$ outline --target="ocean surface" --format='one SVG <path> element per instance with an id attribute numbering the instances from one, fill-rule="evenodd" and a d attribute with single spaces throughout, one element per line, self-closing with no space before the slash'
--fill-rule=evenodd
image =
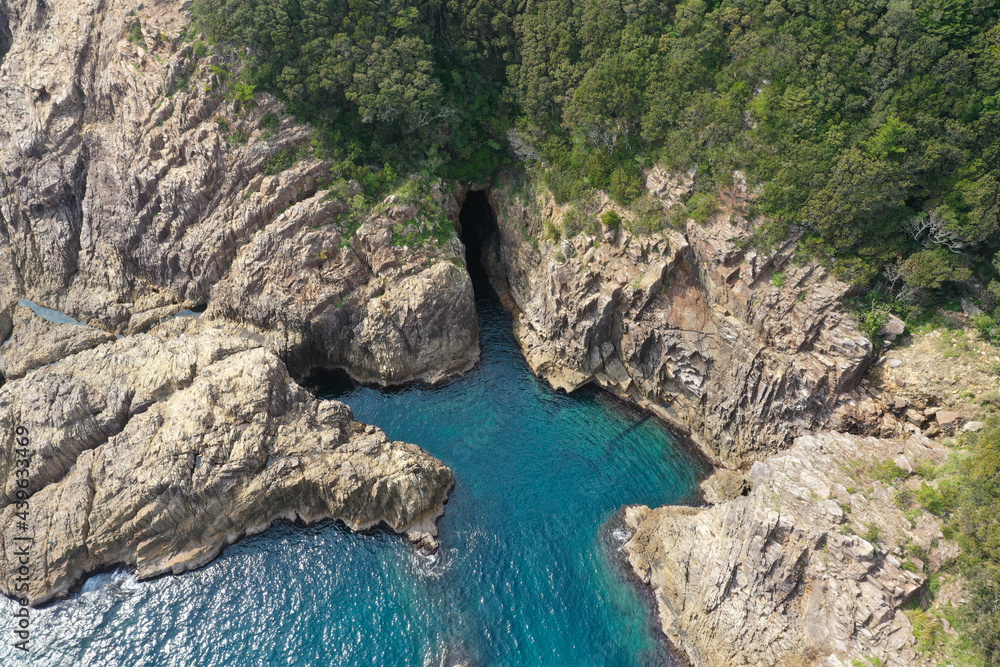
<path id="1" fill-rule="evenodd" d="M 356 535 L 333 521 L 306 527 L 284 523 L 228 547 L 219 558 L 201 570 L 140 583 L 127 568 L 92 576 L 75 595 L 34 612 L 29 655 L 14 651 L 10 600 L 1 599 L 0 665 L 133 667 L 354 666 L 580 666 L 673 665 L 665 644 L 656 636 L 649 602 L 623 571 L 618 553 L 625 535 L 612 519 L 623 505 L 640 503 L 655 506 L 678 501 L 692 493 L 703 472 L 694 458 L 676 446 L 660 422 L 592 389 L 569 394 L 553 391 L 532 376 L 511 334 L 510 321 L 479 271 L 473 271 L 482 336 L 482 362 L 464 378 L 438 388 L 415 386 L 389 391 L 343 386 L 329 377 L 311 386 L 319 397 L 340 399 L 353 408 L 356 418 L 383 428 L 391 438 L 417 443 L 452 467 L 457 481 L 440 524 L 441 550 L 433 557 L 419 555 L 401 538 L 378 530 Z"/>

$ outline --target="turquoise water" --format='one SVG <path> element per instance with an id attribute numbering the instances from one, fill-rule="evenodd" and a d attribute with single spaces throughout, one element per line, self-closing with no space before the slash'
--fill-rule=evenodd
<path id="1" fill-rule="evenodd" d="M 433 557 L 421 557 L 400 538 L 378 531 L 357 535 L 332 522 L 306 527 L 283 524 L 228 548 L 219 559 L 199 571 L 140 583 L 125 569 L 92 577 L 77 594 L 36 612 L 29 660 L 15 653 L 11 633 L 0 641 L 0 664 L 155 667 L 300 665 L 448 666 L 464 660 L 471 666 L 558 665 L 662 665 L 673 661 L 653 632 L 650 608 L 613 558 L 624 537 L 609 520 L 623 504 L 657 505 L 675 502 L 693 491 L 701 471 L 691 457 L 676 447 L 661 424 L 593 390 L 569 396 L 549 389 L 533 378 L 512 338 L 509 319 L 478 275 L 477 298 L 482 330 L 483 361 L 463 379 L 439 388 L 412 387 L 386 392 L 365 388 L 342 390 L 328 382 L 313 387 L 319 396 L 339 398 L 352 407 L 358 419 L 381 426 L 391 438 L 417 443 L 452 467 L 457 482 L 440 524 L 442 549 Z M 9 620 L 10 602 L 4 599 L 0 612 Z"/>
<path id="2" fill-rule="evenodd" d="M 29 308 L 36 314 L 44 319 L 57 324 L 66 324 L 83 325 L 79 321 L 60 311 L 41 306 L 30 300 L 21 298 L 23 299 L 18 299 L 18 304 Z"/>

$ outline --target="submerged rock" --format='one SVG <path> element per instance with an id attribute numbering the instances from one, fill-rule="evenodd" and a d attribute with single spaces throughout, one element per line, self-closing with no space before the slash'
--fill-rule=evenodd
<path id="1" fill-rule="evenodd" d="M 240 536 L 258 532 L 280 518 L 314 521 L 332 517 L 357 530 L 381 524 L 426 545 L 433 545 L 437 519 L 454 481 L 450 469 L 414 445 L 389 441 L 381 430 L 355 421 L 349 408 L 337 401 L 319 401 L 291 380 L 283 363 L 255 332 L 230 326 L 216 328 L 206 321 L 188 318 L 173 320 L 150 331 L 107 343 L 34 370 L 0 388 L 0 424 L 5 451 L 14 452 L 15 428 L 26 427 L 33 452 L 27 484 L 19 485 L 12 455 L 0 460 L 0 518 L 5 526 L 21 526 L 0 536 L 0 591 L 38 604 L 65 593 L 88 572 L 118 563 L 135 565 L 140 579 L 200 567 Z M 29 591 L 18 591 L 17 537 L 33 539 Z M 28 518 L 17 524 L 17 491 L 28 492 Z"/>

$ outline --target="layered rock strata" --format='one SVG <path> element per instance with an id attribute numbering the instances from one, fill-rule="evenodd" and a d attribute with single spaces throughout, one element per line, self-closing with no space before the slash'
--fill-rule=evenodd
<path id="1" fill-rule="evenodd" d="M 743 248 L 753 231 L 753 223 L 731 211 L 718 212 L 705 225 L 689 221 L 683 230 L 638 235 L 621 228 L 595 224 L 598 216 L 616 207 L 605 199 L 596 203 L 589 213 L 596 227 L 559 240 L 553 238 L 566 223 L 566 209 L 543 197 L 527 196 L 501 188 L 492 194 L 498 229 L 491 243 L 491 276 L 515 314 L 515 334 L 532 369 L 556 387 L 571 390 L 591 381 L 651 409 L 688 433 L 715 462 L 738 468 L 787 447 L 796 435 L 821 427 L 831 417 L 840 396 L 860 383 L 872 346 L 854 327 L 839 305 L 848 287 L 834 280 L 819 266 L 794 262 L 794 243 L 765 256 Z M 653 188 L 658 181 L 651 178 L 651 192 L 669 206 L 681 186 Z"/>
<path id="2" fill-rule="evenodd" d="M 925 514 L 912 526 L 894 502 L 895 489 L 884 483 L 853 480 L 847 473 L 900 457 L 915 461 L 940 461 L 945 454 L 920 435 L 903 442 L 823 432 L 798 438 L 791 450 L 753 465 L 747 476 L 748 494 L 722 499 L 712 507 L 628 507 L 625 521 L 635 533 L 624 549 L 636 574 L 653 589 L 662 631 L 698 665 L 759 666 L 818 664 L 834 667 L 879 659 L 883 665 L 921 665 L 929 661 L 915 651 L 912 626 L 901 608 L 923 584 L 925 563 L 904 562 L 901 546 L 915 544 L 939 564 L 955 554 L 941 539 L 940 521 Z M 709 487 L 734 487 L 711 477 Z"/>
<path id="3" fill-rule="evenodd" d="M 118 334 L 141 332 L 183 306 L 210 304 L 210 316 L 251 323 L 275 332 L 273 339 L 294 374 L 305 373 L 311 365 L 340 366 L 360 380 L 389 384 L 420 380 L 432 382 L 467 369 L 478 359 L 478 335 L 471 284 L 464 271 L 464 250 L 455 235 L 443 241 L 431 239 L 419 249 L 394 246 L 395 230 L 420 222 L 412 205 L 387 205 L 376 211 L 351 211 L 364 222 L 356 234 L 345 213 L 359 189 L 330 194 L 331 164 L 311 156 L 309 128 L 282 116 L 280 107 L 270 95 L 236 96 L 227 89 L 234 64 L 221 54 L 207 52 L 187 30 L 186 2 L 155 0 L 138 9 L 122 0 L 59 0 L 38 4 L 24 0 L 1 0 L 0 13 L 11 37 L 0 65 L 0 257 L 0 341 L 9 335 L 12 304 L 20 297 L 62 311 L 87 324 Z M 437 192 L 440 205 L 454 208 L 454 200 Z"/>
<path id="4" fill-rule="evenodd" d="M 4 452 L 14 452 L 17 427 L 26 428 L 32 454 L 28 477 L 18 476 L 15 456 L 0 458 L 0 523 L 13 528 L 0 536 L 0 591 L 38 604 L 65 593 L 88 572 L 115 564 L 133 564 L 141 578 L 199 567 L 240 536 L 261 531 L 279 517 L 309 522 L 335 517 L 356 530 L 382 524 L 417 541 L 433 546 L 437 520 L 454 480 L 449 469 L 414 445 L 389 441 L 381 430 L 355 421 L 349 408 L 337 401 L 318 401 L 289 378 L 286 368 L 259 332 L 179 317 L 144 333 L 109 341 L 32 370 L 0 387 L 0 426 Z M 14 537 L 33 539 L 29 592 L 15 591 L 21 542 Z M 28 521 L 16 523 L 18 490 L 28 493 Z"/>

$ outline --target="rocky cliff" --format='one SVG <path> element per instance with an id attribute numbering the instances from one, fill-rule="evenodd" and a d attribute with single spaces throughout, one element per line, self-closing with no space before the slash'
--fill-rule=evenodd
<path id="1" fill-rule="evenodd" d="M 818 664 L 830 667 L 863 663 L 905 666 L 933 663 L 916 652 L 912 627 L 901 609 L 925 581 L 924 569 L 954 557 L 954 547 L 941 540 L 940 520 L 923 514 L 911 524 L 895 501 L 896 488 L 865 474 L 882 461 L 940 462 L 945 452 L 920 435 L 902 442 L 824 432 L 800 437 L 788 451 L 753 465 L 746 477 L 746 495 L 723 493 L 738 486 L 722 471 L 705 483 L 717 504 L 710 507 L 627 508 L 626 521 L 635 533 L 624 549 L 636 574 L 654 589 L 662 631 L 698 665 L 759 666 Z M 927 563 L 906 553 L 926 554 Z"/>
<path id="2" fill-rule="evenodd" d="M 591 220 L 589 229 L 569 229 L 569 207 L 556 205 L 547 195 L 518 192 L 509 186 L 492 192 L 498 232 L 492 238 L 492 276 L 515 315 L 515 334 L 531 367 L 554 386 L 571 390 L 590 381 L 650 408 L 693 437 L 702 450 L 724 466 L 741 467 L 788 446 L 796 435 L 821 427 L 830 419 L 841 395 L 859 384 L 872 348 L 841 310 L 840 301 L 848 288 L 818 266 L 795 261 L 793 242 L 764 255 L 745 248 L 755 224 L 732 209 L 720 211 L 703 224 L 691 221 L 676 231 L 636 234 L 626 228 L 632 214 L 601 198 L 582 214 Z M 648 183 L 650 198 L 668 211 L 691 185 L 689 177 L 670 177 L 654 169 Z M 612 210 L 621 214 L 622 227 L 598 223 L 599 216 Z"/>
<path id="3" fill-rule="evenodd" d="M 197 567 L 242 534 L 261 530 L 278 518 L 338 518 L 354 528 L 380 523 L 428 542 L 452 481 L 450 471 L 422 451 L 357 422 L 341 403 L 315 401 L 290 379 L 317 365 L 342 368 L 358 380 L 384 384 L 439 380 L 469 368 L 478 358 L 478 330 L 463 248 L 453 233 L 429 233 L 426 212 L 405 196 L 363 205 L 358 183 L 333 188 L 330 165 L 311 150 L 310 129 L 285 118 L 273 97 L 231 87 L 232 62 L 193 40 L 182 1 L 160 0 L 137 6 L 118 0 L 0 0 L 0 306 L 0 361 L 6 381 L 0 392 L 3 451 L 13 452 L 15 427 L 26 427 L 36 451 L 27 485 L 36 558 L 28 598 L 35 604 L 63 593 L 88 572 L 114 563 L 133 563 L 142 577 Z M 902 605 L 922 583 L 924 563 L 905 562 L 905 543 L 933 554 L 938 542 L 935 524 L 909 525 L 878 481 L 844 478 L 857 457 L 936 457 L 923 439 L 893 442 L 811 431 L 878 421 L 885 415 L 852 397 L 872 350 L 838 306 L 847 289 L 816 266 L 796 261 L 794 242 L 765 252 L 747 247 L 755 225 L 742 208 L 752 196 L 739 179 L 709 219 L 640 233 L 642 215 L 599 197 L 572 210 L 543 193 L 501 184 L 489 193 L 498 220 L 485 252 L 491 276 L 514 315 L 515 334 L 532 369 L 555 386 L 571 390 L 591 381 L 654 411 L 688 434 L 714 461 L 737 472 L 718 472 L 707 487 L 711 508 L 630 508 L 628 556 L 636 573 L 654 588 L 663 631 L 699 665 L 843 664 L 876 656 L 888 664 L 919 663 Z M 647 182 L 648 213 L 667 215 L 691 189 L 691 177 L 653 169 Z M 0 519 L 11 526 L 18 491 L 15 458 L 0 459 Z M 1 534 L 0 591 L 14 592 L 17 545 Z M 68 313 L 88 326 L 51 324 L 16 304 L 21 297 Z M 457 219 L 456 201 L 441 184 L 427 184 L 435 210 Z M 173 317 L 179 309 L 207 306 L 200 319 Z"/>
<path id="4" fill-rule="evenodd" d="M 24 309 L 15 320 L 16 334 L 3 348 L 4 358 L 16 358 L 22 376 L 0 387 L 0 427 L 4 452 L 15 452 L 16 428 L 24 427 L 33 454 L 27 477 L 19 474 L 14 455 L 0 457 L 0 521 L 13 529 L 0 536 L 0 592 L 15 594 L 22 537 L 33 539 L 29 592 L 16 595 L 37 604 L 64 593 L 87 572 L 114 564 L 134 564 L 140 577 L 179 572 L 206 564 L 226 545 L 245 534 L 259 532 L 279 518 L 313 521 L 335 517 L 356 530 L 381 524 L 433 547 L 436 523 L 453 482 L 450 470 L 414 445 L 389 441 L 381 430 L 354 421 L 349 407 L 335 401 L 318 401 L 289 378 L 286 368 L 259 331 L 188 317 L 173 319 L 146 332 L 106 342 L 82 325 L 50 325 Z M 68 338 L 84 342 L 80 350 L 51 363 Z M 28 508 L 16 505 L 19 490 L 27 493 Z M 14 530 L 17 513 L 27 512 L 21 528 Z M 62 327 L 79 329 L 74 339 Z M 31 346 L 30 356 L 13 348 Z"/>
<path id="5" fill-rule="evenodd" d="M 454 234 L 443 241 L 432 239 L 419 248 L 394 245 L 394 230 L 413 223 L 416 210 L 403 202 L 353 214 L 363 225 L 346 223 L 349 201 L 359 190 L 330 194 L 331 165 L 311 156 L 309 129 L 284 117 L 272 97 L 231 91 L 232 63 L 193 40 L 183 1 L 157 0 L 140 6 L 117 0 L 52 1 L 0 0 L 0 68 L 0 260 L 0 339 L 9 335 L 11 307 L 22 296 L 114 333 L 143 331 L 180 308 L 209 304 L 209 316 L 253 323 L 270 331 L 294 374 L 303 373 L 312 365 L 340 366 L 360 380 L 391 384 L 415 380 L 434 381 L 469 368 L 478 357 L 478 335 L 471 286 L 464 269 L 464 250 Z M 436 193 L 439 203 L 457 215 L 452 198 Z"/>
<path id="6" fill-rule="evenodd" d="M 840 305 L 849 288 L 815 264 L 797 260 L 794 239 L 766 252 L 749 245 L 757 223 L 742 213 L 751 197 L 736 175 L 735 185 L 705 222 L 675 222 L 671 231 L 640 231 L 642 219 L 599 195 L 592 202 L 558 205 L 544 189 L 505 184 L 491 192 L 497 228 L 485 230 L 487 268 L 514 317 L 515 334 L 532 369 L 555 386 L 569 390 L 593 382 L 656 412 L 686 434 L 721 467 L 703 486 L 706 507 L 627 508 L 625 519 L 633 535 L 624 549 L 634 574 L 653 589 L 662 631 L 693 665 L 847 665 L 878 660 L 887 665 L 925 665 L 903 606 L 921 590 L 927 574 L 955 557 L 955 547 L 942 539 L 939 520 L 921 511 L 907 519 L 896 487 L 909 482 L 872 479 L 871 470 L 912 472 L 918 461 L 940 462 L 946 454 L 926 438 L 892 439 L 906 430 L 862 380 L 873 350 Z M 646 203 L 658 217 L 670 213 L 692 187 L 691 175 L 670 175 L 655 169 L 648 174 Z M 886 436 L 882 439 L 836 433 L 823 428 Z"/>

